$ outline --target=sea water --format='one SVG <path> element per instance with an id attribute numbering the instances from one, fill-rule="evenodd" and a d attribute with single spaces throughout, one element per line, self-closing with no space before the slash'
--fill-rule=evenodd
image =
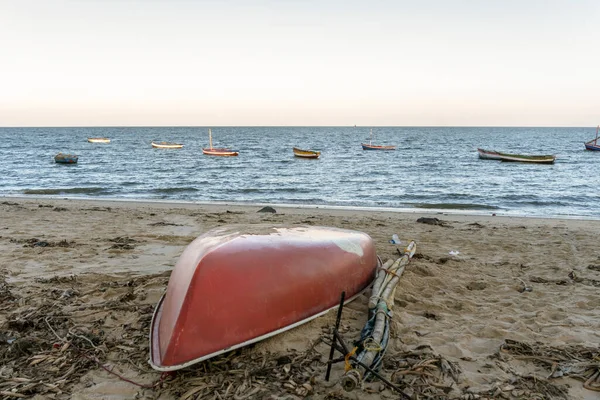
<path id="1" fill-rule="evenodd" d="M 332 206 L 405 210 L 431 210 L 506 215 L 600 218 L 600 192 L 599 188 L 600 152 L 585 151 L 583 142 L 595 138 L 595 128 L 436 127 L 373 127 L 373 144 L 396 145 L 396 151 L 363 151 L 360 143 L 369 142 L 370 127 L 212 127 L 213 146 L 239 150 L 239 157 L 219 157 L 202 155 L 202 147 L 208 147 L 208 127 L 87 127 L 49 128 L 0 128 L 0 195 L 11 196 L 171 200 L 197 202 L 228 202 L 314 206 Z M 477 147 L 504 152 L 526 154 L 554 154 L 558 157 L 553 166 L 478 160 Z M 292 150 L 293 146 L 321 151 L 321 157 L 317 160 L 294 158 Z M 53 157 L 58 152 L 78 154 L 79 162 L 74 165 L 55 164 Z M 173 150 L 151 148 L 152 140 L 182 143 L 184 148 Z M 88 137 L 109 137 L 111 144 L 87 143 Z"/>

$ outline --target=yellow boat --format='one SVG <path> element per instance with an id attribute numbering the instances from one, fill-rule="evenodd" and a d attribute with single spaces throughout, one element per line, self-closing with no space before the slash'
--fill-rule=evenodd
<path id="1" fill-rule="evenodd" d="M 307 158 L 314 159 L 319 158 L 321 152 L 312 150 L 305 150 L 295 147 L 294 146 L 293 151 L 295 157 L 303 158 Z"/>

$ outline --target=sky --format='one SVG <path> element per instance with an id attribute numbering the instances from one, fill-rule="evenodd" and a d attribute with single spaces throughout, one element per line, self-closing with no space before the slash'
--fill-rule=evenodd
<path id="1" fill-rule="evenodd" d="M 594 126 L 600 123 L 600 0 L 468 0 L 376 1 L 280 0 L 276 1 L 108 0 L 0 0 L 0 126 L 527 126 Z"/>

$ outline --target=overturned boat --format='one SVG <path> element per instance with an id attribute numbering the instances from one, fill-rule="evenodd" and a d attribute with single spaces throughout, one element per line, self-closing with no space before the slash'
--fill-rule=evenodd
<path id="1" fill-rule="evenodd" d="M 152 321 L 150 336 L 150 363 L 154 369 L 162 371 L 177 370 L 226 352 L 264 339 L 295 327 L 319 316 L 338 305 L 340 294 L 343 290 L 350 301 L 368 287 L 374 277 L 378 262 L 374 242 L 366 233 L 327 227 L 272 227 L 254 226 L 250 228 L 228 227 L 211 230 L 196 239 L 185 249 L 172 272 L 166 293 L 157 304 Z"/>

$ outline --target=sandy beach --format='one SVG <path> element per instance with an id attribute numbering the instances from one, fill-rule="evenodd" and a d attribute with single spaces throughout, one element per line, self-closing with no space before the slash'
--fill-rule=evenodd
<path id="1" fill-rule="evenodd" d="M 332 209 L 275 207 L 277 213 L 259 213 L 260 206 L 0 197 L 0 398 L 69 399 L 193 398 L 212 399 L 356 399 L 403 398 L 377 381 L 347 393 L 339 385 L 344 363 L 333 365 L 331 382 L 324 380 L 335 311 L 300 327 L 253 345 L 174 373 L 160 374 L 148 365 L 148 335 L 153 309 L 165 290 L 172 269 L 186 245 L 211 228 L 231 224 L 321 225 L 363 231 L 374 239 L 381 260 L 394 259 L 409 240 L 416 240 L 418 251 L 401 278 L 396 291 L 391 340 L 381 373 L 403 390 L 404 398 L 437 399 L 598 399 L 600 387 L 600 295 L 600 248 L 598 244 L 600 221 L 588 220 L 503 217 L 488 215 L 426 214 Z M 368 295 L 363 295 L 343 309 L 342 332 L 347 343 L 356 340 L 366 320 Z M 419 217 L 438 218 L 439 224 L 418 223 Z M 388 243 L 394 233 L 402 240 L 401 246 Z"/>

